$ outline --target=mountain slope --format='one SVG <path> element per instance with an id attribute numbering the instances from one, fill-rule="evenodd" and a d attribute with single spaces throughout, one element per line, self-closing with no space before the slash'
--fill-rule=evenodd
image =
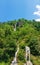
<path id="1" fill-rule="evenodd" d="M 17 60 L 18 58 L 19 65 L 22 65 L 22 63 L 25 63 L 25 46 L 29 46 L 31 51 L 31 61 L 32 61 L 34 65 L 39 65 L 40 63 L 40 22 L 32 21 L 27 20 L 23 19 L 19 19 L 19 20 L 10 21 L 2 23 L 0 23 L 0 65 L 2 65 L 1 61 L 2 62 L 4 62 L 8 63 L 8 62 L 10 63 L 6 65 L 10 65 L 10 64 L 14 57 L 15 53 L 17 49 L 17 45 L 19 45 L 20 51 L 18 53 Z M 16 24 L 16 31 L 14 31 L 15 26 Z M 37 59 L 37 60 L 36 61 L 36 59 Z"/>

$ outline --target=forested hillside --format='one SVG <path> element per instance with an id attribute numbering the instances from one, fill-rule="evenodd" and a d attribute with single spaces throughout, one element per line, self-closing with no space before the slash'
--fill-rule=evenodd
<path id="1" fill-rule="evenodd" d="M 4 64 L 9 65 L 10 65 L 10 64 L 14 57 L 15 53 L 17 49 L 18 44 L 20 48 L 20 49 L 18 53 L 17 59 L 18 57 L 18 62 L 20 62 L 19 65 L 23 65 L 23 64 L 25 61 L 25 46 L 29 46 L 31 50 L 31 61 L 32 61 L 34 65 L 40 65 L 40 22 L 36 22 L 35 20 L 30 21 L 32 20 L 21 19 L 17 19 L 19 20 L 10 21 L 1 23 L 0 21 L 0 65 L 6 65 Z M 16 31 L 14 31 L 15 25 L 16 23 Z"/>

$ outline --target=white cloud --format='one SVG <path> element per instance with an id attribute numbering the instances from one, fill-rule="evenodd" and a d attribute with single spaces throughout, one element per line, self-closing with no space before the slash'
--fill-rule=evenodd
<path id="1" fill-rule="evenodd" d="M 36 11 L 35 13 L 34 11 L 34 15 L 36 15 L 40 16 L 40 11 Z"/>
<path id="2" fill-rule="evenodd" d="M 36 7 L 39 11 L 40 9 L 40 5 L 36 5 Z"/>
<path id="3" fill-rule="evenodd" d="M 36 11 L 32 14 L 39 16 L 40 16 L 40 5 L 36 5 L 37 11 Z"/>
<path id="4" fill-rule="evenodd" d="M 36 19 L 34 20 L 40 22 L 40 19 Z"/>

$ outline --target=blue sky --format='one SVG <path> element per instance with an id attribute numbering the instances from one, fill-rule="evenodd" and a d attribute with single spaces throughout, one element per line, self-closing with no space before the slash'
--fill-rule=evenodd
<path id="1" fill-rule="evenodd" d="M 40 18 L 40 15 L 39 17 L 36 13 L 34 16 L 33 11 L 34 13 L 37 9 L 36 10 L 36 5 L 39 5 L 40 7 L 40 0 L 0 0 L 0 21 L 3 21 L 1 22 L 5 21 L 17 19 L 21 18 L 30 19 L 30 20 L 33 19 Z"/>

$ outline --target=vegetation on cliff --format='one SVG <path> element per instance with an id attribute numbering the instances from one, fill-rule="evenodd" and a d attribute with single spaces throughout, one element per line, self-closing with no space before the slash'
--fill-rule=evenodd
<path id="1" fill-rule="evenodd" d="M 24 57 L 25 59 L 25 47 L 26 45 L 30 47 L 31 51 L 31 61 L 32 61 L 34 65 L 40 65 L 40 22 L 36 22 L 35 20 L 30 21 L 32 20 L 20 19 L 18 20 L 10 21 L 1 23 L 0 21 L 0 65 L 2 65 L 1 62 L 5 62 L 8 63 L 9 61 L 9 64 L 6 65 L 10 65 L 10 61 L 11 62 L 14 56 L 17 49 L 17 46 L 19 43 L 20 51 L 18 54 L 18 61 L 22 61 L 24 64 L 25 60 Z M 14 31 L 14 27 L 16 23 L 16 31 Z M 36 61 L 36 59 L 37 59 L 37 60 Z M 38 61 L 38 62 L 37 63 L 37 61 Z"/>

